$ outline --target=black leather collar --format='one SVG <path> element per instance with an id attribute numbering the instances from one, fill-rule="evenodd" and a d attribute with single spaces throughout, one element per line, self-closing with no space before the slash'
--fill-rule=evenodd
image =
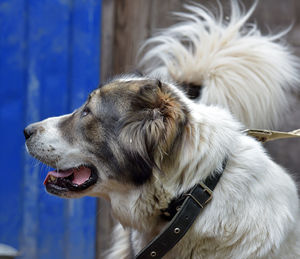
<path id="1" fill-rule="evenodd" d="M 198 184 L 190 190 L 179 197 L 171 201 L 167 209 L 162 210 L 162 217 L 170 221 L 160 234 L 151 241 L 135 258 L 138 259 L 144 259 L 161 258 L 179 242 L 189 229 L 201 211 L 212 198 L 213 191 L 220 179 L 227 163 L 227 157 L 223 162 L 221 170 L 215 170 L 205 181 Z"/>

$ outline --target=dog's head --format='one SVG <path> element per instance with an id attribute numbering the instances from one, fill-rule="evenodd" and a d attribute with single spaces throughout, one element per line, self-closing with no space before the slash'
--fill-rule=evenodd
<path id="1" fill-rule="evenodd" d="M 44 183 L 48 192 L 63 197 L 78 197 L 86 195 L 107 195 L 107 186 L 112 189 L 113 183 L 123 183 L 135 186 L 141 186 L 150 180 L 153 175 L 153 170 L 160 171 L 162 166 L 172 163 L 172 156 L 176 155 L 175 151 L 188 122 L 189 110 L 179 97 L 180 93 L 174 87 L 156 80 L 144 78 L 122 78 L 116 79 L 93 91 L 83 105 L 72 113 L 64 116 L 50 118 L 40 122 L 29 125 L 24 131 L 28 152 L 33 156 L 56 170 L 48 173 Z"/>

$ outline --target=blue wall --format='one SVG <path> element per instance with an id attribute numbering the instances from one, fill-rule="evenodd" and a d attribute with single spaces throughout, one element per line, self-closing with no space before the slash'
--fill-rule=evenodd
<path id="1" fill-rule="evenodd" d="M 87 96 L 88 92 L 97 87 L 99 80 L 101 0 L 0 0 L 0 124 L 1 148 L 0 162 L 1 168 L 0 177 L 0 243 L 10 244 L 21 252 L 21 258 L 33 259 L 38 258 L 73 258 L 94 258 L 95 252 L 96 201 L 92 198 L 88 198 L 73 200 L 64 200 L 47 194 L 44 189 L 43 182 L 46 173 L 49 169 L 27 155 L 24 146 L 23 128 L 28 124 L 51 116 L 55 116 L 67 113 L 80 106 Z"/>

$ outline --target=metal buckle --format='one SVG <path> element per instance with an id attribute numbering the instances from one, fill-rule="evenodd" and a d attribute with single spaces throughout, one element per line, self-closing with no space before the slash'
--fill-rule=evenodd
<path id="1" fill-rule="evenodd" d="M 213 191 L 202 182 L 198 184 L 204 189 L 204 191 L 208 193 L 209 197 L 205 202 L 206 203 L 202 204 L 190 193 L 184 195 L 187 196 L 191 197 L 203 210 L 204 206 L 205 205 L 212 200 L 213 192 Z"/>
<path id="2" fill-rule="evenodd" d="M 205 191 L 208 193 L 209 197 L 206 201 L 205 204 L 206 204 L 212 200 L 213 196 L 213 191 L 207 186 L 202 182 L 199 183 L 199 184 L 204 190 Z"/>

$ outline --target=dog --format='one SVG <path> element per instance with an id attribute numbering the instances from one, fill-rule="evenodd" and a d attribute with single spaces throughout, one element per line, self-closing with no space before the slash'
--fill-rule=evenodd
<path id="1" fill-rule="evenodd" d="M 295 182 L 286 171 L 272 160 L 258 141 L 244 133 L 245 127 L 266 128 L 277 124 L 281 113 L 287 109 L 286 92 L 294 88 L 299 81 L 297 74 L 297 59 L 284 44 L 278 42 L 282 35 L 263 37 L 254 24 L 246 24 L 256 5 L 243 14 L 237 1 L 231 1 L 232 12 L 229 20 L 219 18 L 200 5 L 187 5 L 188 14 L 179 14 L 184 21 L 149 39 L 142 48 L 146 51 L 140 63 L 145 75 L 128 74 L 116 77 L 93 91 L 83 105 L 72 113 L 63 116 L 50 118 L 27 126 L 24 131 L 27 151 L 34 157 L 55 170 L 48 173 L 44 183 L 49 193 L 65 198 L 75 198 L 85 196 L 101 197 L 109 201 L 114 216 L 120 223 L 115 230 L 114 247 L 106 254 L 107 258 L 133 258 L 169 225 L 169 221 L 163 214 L 173 201 L 218 172 L 222 172 L 211 199 L 179 242 L 168 250 L 163 258 L 300 258 L 299 204 Z M 155 250 L 149 256 L 157 259 Z"/>

